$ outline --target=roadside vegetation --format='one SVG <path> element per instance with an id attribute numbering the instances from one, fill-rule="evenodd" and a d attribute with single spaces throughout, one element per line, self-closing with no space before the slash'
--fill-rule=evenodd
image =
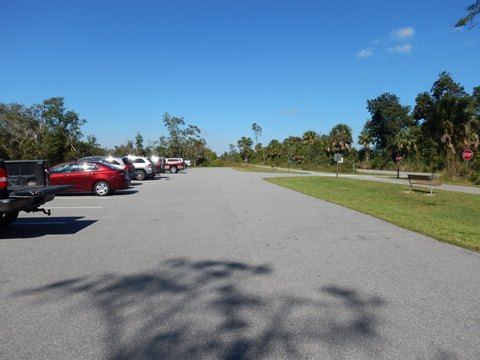
<path id="1" fill-rule="evenodd" d="M 308 195 L 334 203 L 378 218 L 399 226 L 454 245 L 480 252 L 480 196 L 446 191 L 435 190 L 433 195 L 429 196 L 429 189 L 416 186 L 410 193 L 408 185 L 401 185 L 361 180 L 324 177 L 284 177 L 267 179 L 265 180 Z"/>
<path id="2" fill-rule="evenodd" d="M 420 92 L 416 97 L 414 106 L 404 105 L 394 93 L 384 93 L 374 99 L 367 100 L 366 107 L 370 115 L 357 139 L 359 149 L 353 147 L 352 129 L 347 123 L 337 124 L 325 135 L 309 129 L 299 136 L 291 136 L 281 141 L 274 139 L 265 146 L 259 142 L 263 129 L 256 123 L 252 124 L 253 139 L 244 135 L 234 144 L 230 144 L 230 151 L 223 154 L 220 159 L 230 162 L 245 162 L 320 171 L 335 171 L 334 154 L 341 154 L 344 160 L 342 171 L 351 172 L 353 168 L 379 169 L 435 173 L 452 182 L 480 184 L 480 157 L 478 153 L 480 146 L 480 86 L 475 87 L 470 94 L 446 72 L 441 72 L 429 91 Z M 469 147 L 476 155 L 468 163 L 462 159 L 462 152 Z"/>

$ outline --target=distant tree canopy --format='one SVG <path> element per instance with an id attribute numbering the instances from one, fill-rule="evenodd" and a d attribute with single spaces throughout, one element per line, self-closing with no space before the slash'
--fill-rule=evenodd
<path id="1" fill-rule="evenodd" d="M 206 161 L 210 152 L 208 151 L 206 141 L 201 136 L 201 131 L 198 126 L 189 124 L 185 126 L 185 122 L 183 118 L 176 117 L 166 113 L 163 116 L 163 122 L 169 134 L 169 137 L 161 139 L 161 145 L 159 148 L 165 156 L 176 157 L 181 157 L 191 159 L 196 164 L 202 163 Z"/>
<path id="2" fill-rule="evenodd" d="M 253 123 L 252 126 L 252 131 L 254 132 L 255 140 L 255 144 L 258 144 L 258 139 L 262 134 L 262 130 L 261 126 L 256 123 Z"/>
<path id="3" fill-rule="evenodd" d="M 373 147 L 384 156 L 392 156 L 396 151 L 395 141 L 396 137 L 404 131 L 408 126 L 412 125 L 412 120 L 409 114 L 410 110 L 409 106 L 401 106 L 398 96 L 388 93 L 384 93 L 375 99 L 367 101 L 367 109 L 371 115 L 371 117 L 364 126 L 364 129 L 369 135 L 372 140 Z"/>
<path id="4" fill-rule="evenodd" d="M 134 141 L 129 141 L 124 145 L 116 146 L 113 151 L 114 154 L 119 155 L 132 154 L 140 156 L 149 156 L 180 157 L 191 160 L 194 165 L 203 165 L 208 164 L 211 160 L 216 158 L 216 155 L 208 148 L 205 140 L 201 136 L 201 131 L 199 127 L 195 125 L 186 125 L 183 117 L 172 116 L 168 113 L 164 113 L 162 120 L 163 124 L 167 130 L 168 136 L 160 135 L 156 141 L 150 141 L 145 146 L 143 136 L 138 132 Z"/>
<path id="5" fill-rule="evenodd" d="M 416 103 L 412 112 L 409 107 L 401 105 L 397 97 L 390 94 L 384 94 L 376 99 L 367 101 L 367 107 L 372 116 L 367 122 L 359 138 L 359 142 L 363 147 L 365 153 L 373 152 L 375 157 L 379 163 L 387 164 L 389 155 L 397 154 L 408 160 L 416 163 L 418 167 L 425 167 L 431 170 L 446 170 L 454 174 L 459 172 L 462 161 L 461 156 L 462 151 L 467 148 L 478 150 L 480 144 L 479 140 L 480 128 L 479 94 L 480 88 L 476 87 L 471 95 L 446 72 L 442 72 L 434 83 L 430 91 L 419 93 L 416 98 Z M 471 170 L 479 163 L 477 157 Z"/>
<path id="6" fill-rule="evenodd" d="M 475 2 L 467 7 L 466 10 L 468 12 L 467 15 L 462 18 L 456 23 L 455 27 L 459 28 L 462 27 L 468 26 L 469 28 L 473 28 L 476 26 L 475 21 L 476 18 L 480 12 L 480 0 L 476 0 Z"/>
<path id="7" fill-rule="evenodd" d="M 51 164 L 74 159 L 85 154 L 93 154 L 102 150 L 96 142 L 96 138 L 91 134 L 85 141 L 80 127 L 87 122 L 79 117 L 77 113 L 65 109 L 63 97 L 55 97 L 44 101 L 42 104 L 29 107 L 17 104 L 0 104 L 0 155 L 7 159 L 31 159 L 36 158 L 47 159 Z"/>
<path id="8" fill-rule="evenodd" d="M 0 104 L 0 158 L 7 159 L 46 159 L 51 164 L 78 159 L 84 156 L 95 155 L 122 155 L 135 154 L 141 156 L 149 156 L 153 155 L 174 157 L 173 156 L 189 158 L 196 164 L 202 164 L 215 157 L 207 147 L 206 141 L 200 137 L 200 129 L 194 125 L 185 126 L 183 118 L 173 117 L 166 113 L 163 117 L 163 121 L 169 133 L 168 137 L 160 136 L 158 140 L 145 145 L 143 136 L 137 132 L 134 140 L 130 140 L 125 144 L 117 145 L 112 149 L 106 149 L 97 144 L 97 138 L 93 135 L 88 135 L 85 139 L 80 128 L 87 122 L 75 112 L 65 108 L 64 97 L 55 97 L 45 100 L 40 104 L 29 107 L 18 104 Z"/>

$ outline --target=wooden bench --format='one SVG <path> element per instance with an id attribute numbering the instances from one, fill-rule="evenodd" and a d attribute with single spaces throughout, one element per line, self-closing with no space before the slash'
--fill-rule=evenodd
<path id="1" fill-rule="evenodd" d="M 435 179 L 435 175 L 431 174 L 432 175 L 426 174 L 407 174 L 408 179 L 410 186 L 410 191 L 412 191 L 412 185 L 417 184 L 430 185 L 430 195 L 432 195 L 433 191 L 433 186 L 438 185 L 433 183 Z"/>

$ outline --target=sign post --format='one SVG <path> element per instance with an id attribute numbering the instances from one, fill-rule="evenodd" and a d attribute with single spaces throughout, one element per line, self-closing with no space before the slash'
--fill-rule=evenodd
<path id="1" fill-rule="evenodd" d="M 399 179 L 399 165 L 400 161 L 404 158 L 399 154 L 398 153 L 395 157 L 395 159 L 397 166 L 397 179 Z"/>
<path id="2" fill-rule="evenodd" d="M 342 154 L 338 153 L 334 154 L 334 160 L 336 163 L 336 176 L 338 179 L 339 169 L 339 164 L 343 163 L 343 159 Z"/>
<path id="3" fill-rule="evenodd" d="M 466 162 L 467 160 L 467 166 L 468 168 L 469 161 L 473 158 L 474 154 L 472 150 L 468 148 L 462 152 L 462 157 Z"/>

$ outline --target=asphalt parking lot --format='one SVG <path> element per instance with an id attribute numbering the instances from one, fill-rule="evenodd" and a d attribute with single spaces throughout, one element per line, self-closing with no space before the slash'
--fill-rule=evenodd
<path id="1" fill-rule="evenodd" d="M 6 359 L 296 359 L 480 359 L 480 255 L 399 228 L 368 216 L 288 190 L 262 180 L 265 174 L 241 172 L 226 168 L 194 169 L 142 182 L 108 197 L 81 195 L 58 196 L 49 206 L 53 215 L 21 214 L 16 222 L 0 236 L 0 359 Z"/>

